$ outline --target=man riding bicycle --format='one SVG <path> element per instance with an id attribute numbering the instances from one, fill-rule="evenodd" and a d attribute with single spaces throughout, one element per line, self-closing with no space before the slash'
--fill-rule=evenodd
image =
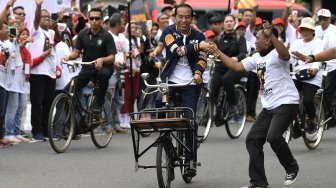
<path id="1" fill-rule="evenodd" d="M 102 106 L 104 103 L 104 97 L 106 92 L 108 88 L 109 79 L 113 73 L 113 64 L 115 59 L 116 49 L 115 44 L 113 38 L 110 33 L 104 30 L 101 26 L 103 14 L 102 10 L 98 8 L 92 8 L 89 13 L 89 22 L 91 27 L 87 29 L 81 31 L 78 35 L 76 44 L 73 51 L 68 57 L 64 57 L 63 60 L 65 61 L 77 59 L 82 51 L 83 53 L 82 62 L 88 62 L 95 61 L 95 65 L 83 65 L 81 71 L 76 78 L 76 82 L 75 92 L 81 89 L 88 84 L 91 78 L 97 80 L 99 86 L 94 103 L 91 110 L 92 113 L 99 114 L 101 113 Z M 69 90 L 69 83 L 65 88 L 65 90 Z"/>
<path id="2" fill-rule="evenodd" d="M 183 87 L 170 89 L 170 96 L 172 97 L 177 93 L 179 93 L 181 97 L 181 105 L 193 109 L 195 113 L 196 111 L 198 96 L 197 88 L 195 84 L 201 84 L 203 80 L 201 76 L 206 66 L 206 59 L 207 57 L 205 52 L 199 50 L 207 48 L 207 44 L 204 42 L 205 38 L 203 34 L 191 28 L 191 25 L 193 10 L 191 6 L 187 4 L 181 4 L 176 7 L 175 12 L 176 25 L 172 25 L 166 28 L 163 32 L 159 42 L 163 43 L 166 50 L 167 63 L 164 65 L 162 75 L 162 81 L 166 83 L 167 79 L 169 83 L 186 83 L 192 79 L 194 79 L 194 84 Z M 184 176 L 192 177 L 196 175 L 196 169 L 187 167 Z M 191 148 L 193 143 L 192 138 L 192 133 L 186 133 L 187 148 Z M 186 163 L 189 163 L 192 157 L 190 152 L 186 152 Z M 190 118 L 190 114 L 185 115 Z"/>

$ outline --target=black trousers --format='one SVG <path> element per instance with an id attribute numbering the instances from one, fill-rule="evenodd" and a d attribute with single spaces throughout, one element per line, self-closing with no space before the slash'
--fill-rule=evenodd
<path id="1" fill-rule="evenodd" d="M 326 104 L 325 111 L 328 116 L 332 116 L 333 111 L 332 110 L 332 106 L 335 105 L 336 105 L 336 70 L 329 72 L 328 73 L 326 77 L 325 76 L 323 82 L 325 83 L 321 84 L 324 86 L 325 98 Z"/>
<path id="2" fill-rule="evenodd" d="M 31 111 L 31 117 L 32 133 L 33 135 L 37 133 L 43 133 L 44 136 L 48 136 L 48 129 L 47 131 L 48 123 L 48 118 L 51 105 L 53 101 L 55 95 L 56 79 L 54 79 L 48 76 L 44 75 L 31 75 L 30 78 L 30 89 Z"/>
<path id="3" fill-rule="evenodd" d="M 246 88 L 247 90 L 247 111 L 247 115 L 250 115 L 254 117 L 256 116 L 256 105 L 258 97 L 259 90 L 260 88 L 260 83 L 257 74 L 253 72 L 249 72 L 251 73 L 249 74 Z"/>
<path id="4" fill-rule="evenodd" d="M 75 91 L 79 91 L 89 83 L 91 79 L 95 79 L 97 82 L 99 88 L 98 89 L 96 95 L 96 103 L 101 106 L 104 104 L 104 97 L 109 85 L 109 80 L 113 73 L 113 64 L 104 64 L 100 70 L 95 69 L 93 66 L 85 67 L 84 66 L 76 77 L 75 76 L 76 82 Z M 69 91 L 70 85 L 69 83 L 65 88 L 65 90 Z"/>
<path id="5" fill-rule="evenodd" d="M 249 153 L 250 158 L 249 163 L 249 171 L 250 183 L 257 186 L 264 186 L 269 185 L 265 174 L 264 163 L 264 157 L 263 146 L 267 140 L 270 144 L 272 149 L 275 153 L 282 166 L 285 168 L 286 172 L 297 172 L 299 169 L 298 165 L 291 152 L 288 146 L 283 137 L 283 134 L 287 129 L 295 117 L 298 111 L 298 104 L 284 104 L 271 110 L 262 109 L 256 121 L 251 128 L 247 136 L 246 141 L 246 147 Z"/>
<path id="6" fill-rule="evenodd" d="M 221 86 L 223 86 L 228 98 L 228 102 L 230 105 L 234 105 L 235 103 L 235 84 L 239 83 L 240 80 L 242 76 L 241 74 L 230 70 L 225 70 L 227 69 L 223 70 L 219 70 L 221 71 L 215 70 L 213 76 L 212 93 L 212 98 L 214 101 L 212 102 L 216 102 L 218 95 L 219 90 Z"/>
<path id="7" fill-rule="evenodd" d="M 302 82 L 297 80 L 293 80 L 297 89 L 300 93 L 301 90 L 303 93 L 303 104 L 306 110 L 306 112 L 309 118 L 311 119 L 315 117 L 316 115 L 315 111 L 314 98 L 316 93 L 319 88 L 318 86 L 311 84 Z"/>

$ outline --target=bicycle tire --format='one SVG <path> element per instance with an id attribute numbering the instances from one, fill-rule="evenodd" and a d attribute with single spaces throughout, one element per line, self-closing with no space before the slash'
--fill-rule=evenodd
<path id="1" fill-rule="evenodd" d="M 143 93 L 142 92 L 139 102 L 138 107 L 138 111 L 139 111 L 150 108 L 155 108 L 155 93 L 147 95 L 146 95 Z M 143 132 L 138 133 L 143 137 L 147 137 L 151 135 L 150 131 L 145 133 Z M 144 92 L 147 93 L 153 91 L 153 89 L 151 88 L 146 88 Z"/>
<path id="2" fill-rule="evenodd" d="M 207 108 L 205 116 L 206 118 L 206 123 L 203 129 L 203 126 L 198 126 L 198 133 L 204 133 L 202 134 L 203 135 L 199 137 L 198 141 L 199 143 L 203 143 L 208 137 L 210 132 L 210 130 L 213 125 L 213 112 L 214 108 L 212 102 L 211 104 L 210 98 L 206 98 L 207 101 L 206 110 Z M 199 135 L 201 134 L 197 134 Z"/>
<path id="3" fill-rule="evenodd" d="M 227 133 L 230 138 L 235 139 L 239 137 L 242 133 L 244 129 L 246 121 L 246 99 L 244 87 L 243 89 L 242 86 L 236 85 L 235 88 L 235 94 L 236 104 L 238 108 L 239 112 L 235 117 L 231 117 L 232 121 L 230 120 L 229 120 L 225 122 L 225 126 Z"/>
<path id="4" fill-rule="evenodd" d="M 102 114 L 98 115 L 98 116 L 91 114 L 89 116 L 89 121 L 91 125 L 90 133 L 92 141 L 97 148 L 106 148 L 112 140 L 115 123 L 116 111 L 115 107 L 114 102 L 110 93 L 106 91 L 105 98 L 105 102 L 102 109 Z"/>
<path id="5" fill-rule="evenodd" d="M 319 145 L 321 143 L 325 127 L 325 124 L 320 124 L 325 121 L 325 116 L 324 109 L 322 104 L 322 100 L 321 96 L 317 95 L 316 95 L 314 99 L 315 111 L 316 109 L 317 125 L 318 125 L 315 132 L 311 134 L 308 132 L 308 128 L 305 129 L 302 136 L 305 144 L 308 149 L 312 150 L 316 149 Z"/>
<path id="6" fill-rule="evenodd" d="M 75 119 L 74 112 L 72 107 L 71 98 L 68 94 L 64 93 L 60 93 L 54 99 L 50 109 L 48 120 L 48 135 L 50 144 L 55 152 L 60 153 L 64 153 L 68 148 L 71 142 L 72 138 L 74 134 L 76 121 Z"/>
<path id="7" fill-rule="evenodd" d="M 160 188 L 170 188 L 170 186 L 172 178 L 171 179 L 173 167 L 172 166 L 172 159 L 170 153 L 170 148 L 168 144 L 164 142 L 159 142 L 158 146 L 157 147 L 156 164 L 157 176 L 158 183 Z"/>

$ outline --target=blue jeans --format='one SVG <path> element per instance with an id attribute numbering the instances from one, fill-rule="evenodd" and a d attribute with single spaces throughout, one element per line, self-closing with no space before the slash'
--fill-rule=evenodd
<path id="1" fill-rule="evenodd" d="M 5 127 L 6 129 L 5 136 L 20 135 L 20 129 L 21 121 L 26 101 L 26 96 L 28 96 L 24 93 L 10 92 L 8 92 L 8 102 L 6 110 L 5 121 Z"/>
<path id="2" fill-rule="evenodd" d="M 3 126 L 4 124 L 6 111 L 6 107 L 8 98 L 8 93 L 4 88 L 0 86 L 0 139 L 2 139 L 5 132 L 4 126 Z"/>
<path id="3" fill-rule="evenodd" d="M 118 129 L 122 128 L 120 126 L 120 110 L 122 103 L 122 96 L 118 93 L 120 93 L 118 83 L 120 79 L 119 75 L 113 74 L 110 79 L 109 81 L 109 85 L 108 89 L 110 93 L 111 93 L 113 97 L 114 103 L 116 110 L 115 123 L 114 128 Z M 114 88 L 114 93 L 112 93 L 113 91 Z"/>

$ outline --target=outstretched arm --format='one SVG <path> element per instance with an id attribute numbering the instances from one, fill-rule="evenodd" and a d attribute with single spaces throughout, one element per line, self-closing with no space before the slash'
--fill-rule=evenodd
<path id="1" fill-rule="evenodd" d="M 41 6 L 43 2 L 43 0 L 36 0 L 36 5 L 35 16 L 33 24 L 34 25 L 34 29 L 37 30 L 40 24 L 41 18 Z"/>
<path id="2" fill-rule="evenodd" d="M 336 47 L 334 48 L 330 48 L 319 53 L 314 55 L 309 55 L 311 56 L 304 55 L 297 51 L 292 52 L 293 56 L 294 55 L 302 61 L 306 62 L 307 63 L 318 62 L 327 61 L 336 58 Z"/>
<path id="3" fill-rule="evenodd" d="M 1 26 L 3 22 L 4 22 L 7 15 L 8 11 L 10 7 L 13 7 L 13 3 L 14 4 L 16 0 L 9 0 L 6 5 L 3 11 L 1 12 L 0 17 L 0 24 Z"/>

